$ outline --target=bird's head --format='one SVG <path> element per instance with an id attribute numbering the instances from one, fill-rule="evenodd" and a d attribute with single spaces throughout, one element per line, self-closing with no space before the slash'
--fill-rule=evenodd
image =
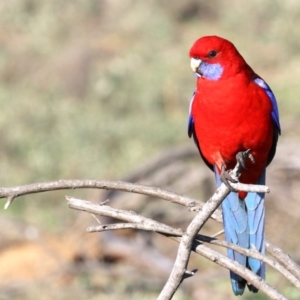
<path id="1" fill-rule="evenodd" d="M 204 36 L 197 40 L 191 48 L 189 54 L 191 61 L 191 67 L 194 73 L 199 77 L 210 80 L 214 80 L 214 81 L 236 75 L 238 73 L 245 69 L 249 68 L 243 58 L 239 53 L 233 44 L 227 40 L 217 36 Z"/>

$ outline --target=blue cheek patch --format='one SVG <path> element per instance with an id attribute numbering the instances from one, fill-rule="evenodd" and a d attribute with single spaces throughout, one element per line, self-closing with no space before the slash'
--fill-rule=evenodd
<path id="1" fill-rule="evenodd" d="M 219 64 L 211 64 L 204 62 L 203 61 L 200 65 L 200 71 L 202 76 L 210 80 L 217 80 L 221 78 L 223 71 L 223 67 Z"/>

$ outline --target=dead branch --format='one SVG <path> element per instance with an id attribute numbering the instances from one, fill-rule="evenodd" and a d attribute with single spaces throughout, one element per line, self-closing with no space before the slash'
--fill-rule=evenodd
<path id="1" fill-rule="evenodd" d="M 135 228 L 143 230 L 148 230 L 158 232 L 178 242 L 183 241 L 177 236 L 182 235 L 183 231 L 180 229 L 176 229 L 162 223 L 144 217 L 132 212 L 113 208 L 105 205 L 98 205 L 87 201 L 69 197 L 67 197 L 70 208 L 81 210 L 91 213 L 117 218 L 123 221 L 133 222 L 133 225 L 125 226 L 128 224 L 117 224 L 97 226 L 90 227 L 86 230 L 90 232 L 94 232 L 108 230 L 112 229 L 113 230 L 125 228 L 134 228 L 134 225 L 139 225 Z M 239 274 L 256 286 L 264 293 L 272 299 L 286 299 L 285 297 L 279 294 L 277 290 L 272 287 L 251 271 L 217 252 L 196 241 L 194 241 L 192 245 L 192 250 L 210 260 L 222 266 Z M 238 246 L 223 241 L 217 240 L 197 234 L 196 239 L 222 246 L 231 248 L 239 252 L 248 256 L 260 259 L 261 258 L 267 263 L 274 267 L 273 261 L 267 257 L 254 250 L 248 250 Z M 288 273 L 282 272 L 284 276 Z M 275 263 L 278 268 L 279 263 Z M 189 276 L 194 275 L 189 273 Z M 185 270 L 183 277 L 185 277 Z M 137 224 L 134 222 L 140 222 Z"/>
<path id="2" fill-rule="evenodd" d="M 168 235 L 181 236 L 182 236 L 184 230 L 180 229 L 176 229 L 172 228 L 172 230 L 169 230 L 165 228 L 161 228 L 161 226 L 154 226 L 154 224 L 149 224 L 129 223 L 117 223 L 115 224 L 105 224 L 97 226 L 91 226 L 87 228 L 87 232 L 99 232 L 111 230 L 128 229 L 136 229 L 150 231 L 156 232 Z"/>
<path id="3" fill-rule="evenodd" d="M 96 204 L 86 201 L 66 196 L 68 203 L 69 207 L 75 209 L 85 211 L 93 214 L 97 214 L 107 216 L 131 223 L 142 223 L 145 227 L 149 228 L 153 231 L 164 233 L 168 233 L 168 234 L 177 236 L 182 234 L 182 230 L 175 229 L 170 226 L 164 224 L 142 216 L 134 212 L 118 209 L 113 208 L 106 205 L 100 205 Z"/>
<path id="4" fill-rule="evenodd" d="M 4 208 L 7 209 L 14 199 L 23 195 L 52 191 L 70 189 L 80 189 L 87 188 L 96 189 L 115 190 L 128 192 L 146 195 L 156 197 L 191 208 L 193 210 L 197 211 L 203 207 L 204 203 L 196 199 L 191 198 L 169 191 L 159 188 L 125 182 L 119 181 L 91 180 L 70 180 L 62 180 L 39 183 L 6 188 L 7 187 L 0 187 L 0 198 L 8 198 Z M 235 188 L 242 191 L 252 191 L 265 193 L 269 193 L 269 188 L 265 186 L 246 185 L 241 183 L 231 184 Z M 222 217 L 220 211 L 216 211 L 211 217 L 217 221 L 222 222 Z"/>
<path id="5" fill-rule="evenodd" d="M 181 239 L 176 259 L 171 273 L 168 280 L 165 285 L 158 298 L 158 300 L 166 300 L 171 299 L 181 283 L 184 279 L 184 275 L 187 269 L 187 266 L 191 252 L 194 239 L 197 234 L 208 219 L 230 192 L 229 188 L 223 183 L 217 190 L 213 196 L 207 201 L 200 212 L 199 211 L 187 228 Z M 237 172 L 239 166 L 235 167 L 235 172 Z"/>
<path id="6" fill-rule="evenodd" d="M 284 266 L 275 260 L 265 255 L 263 255 L 255 249 L 249 250 L 223 240 L 219 240 L 208 236 L 197 234 L 195 240 L 212 244 L 227 248 L 229 248 L 246 256 L 255 258 L 260 260 L 266 263 L 275 269 L 282 274 L 294 285 L 300 290 L 300 280 L 292 274 L 293 272 L 284 267 Z M 166 236 L 183 236 L 183 230 L 179 228 L 178 229 L 172 228 L 172 230 L 169 230 L 161 223 L 156 226 L 151 225 L 144 223 L 145 224 L 137 223 L 117 223 L 115 224 L 106 224 L 95 226 L 91 226 L 87 228 L 87 232 L 93 233 L 94 232 L 101 232 L 111 230 L 129 229 L 133 229 L 149 231 L 160 233 Z M 299 268 L 297 264 L 296 267 Z M 295 262 L 292 263 L 295 264 Z"/>
<path id="7" fill-rule="evenodd" d="M 156 197 L 188 207 L 195 211 L 199 211 L 184 233 L 182 229 L 176 229 L 172 227 L 141 216 L 131 211 L 115 209 L 104 204 L 96 204 L 68 197 L 69 207 L 97 214 L 108 216 L 128 222 L 129 223 L 102 225 L 88 228 L 88 232 L 103 231 L 130 228 L 154 231 L 180 242 L 177 258 L 171 275 L 158 299 L 171 299 L 181 282 L 186 278 L 192 276 L 195 272 L 186 270 L 191 251 L 195 251 L 210 260 L 240 275 L 250 282 L 268 296 L 272 299 L 287 299 L 276 290 L 252 272 L 218 253 L 198 242 L 206 242 L 224 247 L 230 248 L 245 255 L 260 259 L 279 271 L 299 289 L 300 287 L 300 268 L 289 256 L 280 249 L 267 242 L 266 247 L 274 258 L 266 257 L 254 249 L 248 250 L 229 243 L 212 238 L 199 235 L 198 232 L 210 217 L 219 222 L 223 221 L 219 211 L 215 210 L 230 191 L 225 185 L 221 185 L 212 198 L 205 203 L 179 194 L 158 188 L 142 185 L 118 181 L 86 180 L 60 180 L 58 181 L 39 183 L 7 188 L 0 188 L 0 198 L 7 197 L 6 209 L 15 198 L 23 195 L 65 189 L 87 188 L 108 189 L 136 193 Z M 232 184 L 236 189 L 251 192 L 270 192 L 266 186 L 247 185 L 239 184 Z"/>
<path id="8" fill-rule="evenodd" d="M 271 255 L 275 258 L 291 273 L 299 280 L 300 280 L 300 268 L 298 264 L 286 253 L 283 250 L 269 242 L 270 241 L 266 241 L 266 248 Z"/>
<path id="9" fill-rule="evenodd" d="M 281 294 L 273 287 L 267 283 L 258 276 L 248 269 L 242 266 L 236 262 L 231 260 L 227 257 L 209 248 L 202 244 L 199 244 L 195 246 L 196 253 L 200 254 L 204 257 L 212 261 L 217 264 L 235 272 L 244 278 L 249 282 L 255 286 L 262 292 L 268 296 L 272 299 L 277 300 L 286 300 L 288 299 Z"/>
<path id="10" fill-rule="evenodd" d="M 7 208 L 14 199 L 20 196 L 51 191 L 71 189 L 80 189 L 87 188 L 96 189 L 115 190 L 146 195 L 156 197 L 175 203 L 185 206 L 197 211 L 203 207 L 204 203 L 196 199 L 191 198 L 169 191 L 159 188 L 119 181 L 91 180 L 62 180 L 39 183 L 6 188 L 7 187 L 0 187 L 0 198 L 8 198 L 4 208 Z M 212 217 L 212 218 L 221 222 L 222 218 L 221 214 L 218 210 Z M 244 186 L 241 186 L 241 190 L 243 190 Z"/>
<path id="11" fill-rule="evenodd" d="M 196 239 L 202 242 L 206 242 L 212 244 L 218 245 L 222 247 L 229 248 L 246 256 L 255 258 L 260 260 L 266 263 L 275 269 L 282 274 L 294 285 L 300 290 L 300 281 L 298 277 L 292 272 L 299 267 L 290 257 L 291 264 L 295 265 L 295 267 L 288 269 L 285 263 L 282 262 L 282 260 L 276 260 L 272 258 L 262 254 L 254 248 L 250 250 L 243 248 L 231 243 L 225 242 L 227 241 L 215 239 L 210 237 L 201 235 L 196 235 Z M 270 242 L 265 242 L 268 243 Z"/>
<path id="12" fill-rule="evenodd" d="M 177 290 L 182 281 L 186 278 L 185 274 L 187 269 L 187 266 L 192 249 L 193 242 L 195 237 L 202 227 L 217 208 L 230 192 L 230 190 L 224 183 L 217 190 L 213 196 L 207 201 L 200 212 L 199 211 L 187 228 L 186 232 L 182 236 L 178 250 L 177 256 L 171 273 L 168 280 L 165 285 L 158 298 L 158 300 L 166 300 L 171 299 Z M 231 173 L 231 176 L 237 179 L 240 174 L 241 167 L 238 162 L 235 168 Z M 249 192 L 256 191 L 256 187 L 252 190 L 247 187 Z M 265 188 L 266 192 L 269 192 L 269 188 Z"/>

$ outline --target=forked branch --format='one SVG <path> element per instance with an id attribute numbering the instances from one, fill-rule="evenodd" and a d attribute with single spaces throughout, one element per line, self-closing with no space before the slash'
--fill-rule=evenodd
<path id="1" fill-rule="evenodd" d="M 183 229 L 174 228 L 170 226 L 142 216 L 130 211 L 116 209 L 103 204 L 95 204 L 90 202 L 68 197 L 69 207 L 105 216 L 109 216 L 127 222 L 125 223 L 102 225 L 87 228 L 89 232 L 130 228 L 154 231 L 166 236 L 180 243 L 177 258 L 171 275 L 158 299 L 171 299 L 180 284 L 184 279 L 194 275 L 195 272 L 186 270 L 191 251 L 194 251 L 212 261 L 240 275 L 267 295 L 272 299 L 286 299 L 283 295 L 252 272 L 235 262 L 202 244 L 204 242 L 230 248 L 245 255 L 259 259 L 265 262 L 279 271 L 300 290 L 300 268 L 285 252 L 267 242 L 266 247 L 274 258 L 271 258 L 263 255 L 254 249 L 248 250 L 220 240 L 198 234 L 199 231 L 210 217 L 218 222 L 222 222 L 221 212 L 217 209 L 221 202 L 230 191 L 225 185 L 221 185 L 212 197 L 205 203 L 198 200 L 158 188 L 148 186 L 117 181 L 87 180 L 60 180 L 58 181 L 39 183 L 7 188 L 0 188 L 0 198 L 7 198 L 5 208 L 9 207 L 13 200 L 20 196 L 30 194 L 57 190 L 83 188 L 106 189 L 137 193 L 160 198 L 175 203 L 180 204 L 193 210 L 198 212 L 184 233 Z M 270 192 L 266 186 L 247 185 L 239 184 L 233 184 L 233 188 L 249 192 Z"/>
<path id="2" fill-rule="evenodd" d="M 282 267 L 278 262 L 274 261 L 268 257 L 259 253 L 255 250 L 248 250 L 238 246 L 226 242 L 201 235 L 196 235 L 196 240 L 193 241 L 191 250 L 212 261 L 221 266 L 233 271 L 242 276 L 247 280 L 256 286 L 264 293 L 272 299 L 287 299 L 278 292 L 275 288 L 271 286 L 251 271 L 216 251 L 204 245 L 200 242 L 205 242 L 231 248 L 245 255 L 256 258 L 261 259 L 271 266 L 275 268 L 289 279 L 292 278 L 291 282 L 298 287 L 300 282 Z M 167 225 L 142 216 L 132 212 L 113 208 L 106 205 L 99 205 L 91 202 L 70 197 L 66 197 L 70 208 L 88 212 L 94 214 L 116 218 L 129 223 L 106 224 L 88 227 L 87 232 L 95 232 L 131 228 L 157 232 L 178 242 L 182 241 L 183 230 L 173 228 Z M 194 273 L 183 269 L 183 277 L 181 281 L 184 279 L 187 271 L 191 277 Z M 169 298 L 164 299 L 171 299 L 172 296 L 169 294 L 164 296 Z"/>

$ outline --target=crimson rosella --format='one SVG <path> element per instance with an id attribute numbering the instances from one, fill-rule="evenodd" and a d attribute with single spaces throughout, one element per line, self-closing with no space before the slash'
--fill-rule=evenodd
<path id="1" fill-rule="evenodd" d="M 234 167 L 238 160 L 243 166 L 239 182 L 249 184 L 265 184 L 265 174 L 266 168 L 274 157 L 280 129 L 278 106 L 274 95 L 267 83 L 251 69 L 232 43 L 225 39 L 215 36 L 206 36 L 197 40 L 190 50 L 191 66 L 197 78 L 196 88 L 190 104 L 190 113 L 188 127 L 188 135 L 192 136 L 206 165 L 214 172 L 218 187 L 223 181 L 228 187 L 231 180 L 228 171 Z M 260 253 L 265 253 L 264 236 L 264 218 L 265 214 L 264 201 L 264 194 L 258 193 L 248 193 L 231 189 L 230 193 L 222 203 L 222 207 L 225 235 L 227 241 L 248 249 L 254 246 Z M 259 260 L 247 257 L 232 250 L 228 249 L 228 257 L 248 268 L 261 277 L 265 279 L 265 264 Z M 247 283 L 245 279 L 231 271 L 230 273 L 232 288 L 235 295 L 242 295 Z M 248 287 L 250 291 L 255 292 L 259 291 L 249 283 Z"/>

